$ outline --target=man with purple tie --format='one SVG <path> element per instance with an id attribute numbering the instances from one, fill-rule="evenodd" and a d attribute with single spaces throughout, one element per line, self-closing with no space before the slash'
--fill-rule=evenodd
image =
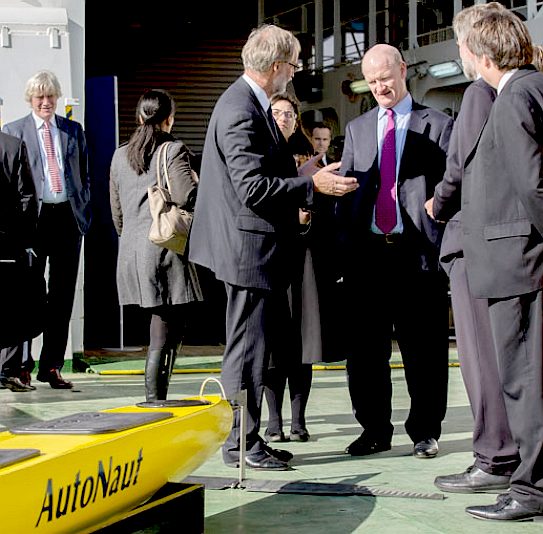
<path id="1" fill-rule="evenodd" d="M 347 124 L 341 170 L 342 175 L 357 177 L 359 187 L 353 194 L 337 201 L 345 294 L 350 301 L 350 335 L 347 364 L 348 383 L 354 416 L 364 429 L 361 436 L 348 446 L 345 452 L 356 457 L 390 450 L 392 437 L 392 387 L 390 365 L 393 337 L 397 340 L 402 356 L 411 405 L 404 428 L 414 444 L 413 455 L 418 458 L 431 458 L 437 455 L 442 422 L 446 411 L 448 372 L 448 311 L 447 280 L 439 269 L 438 258 L 442 228 L 425 213 L 424 205 L 443 176 L 449 139 L 453 122 L 446 114 L 414 102 L 406 87 L 407 66 L 398 50 L 390 45 L 378 44 L 364 54 L 362 72 L 379 106 Z"/>

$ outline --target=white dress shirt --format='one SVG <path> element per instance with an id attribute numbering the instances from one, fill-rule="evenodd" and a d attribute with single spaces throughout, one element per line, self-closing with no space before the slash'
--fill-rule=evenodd
<path id="1" fill-rule="evenodd" d="M 64 168 L 62 154 L 62 148 L 60 140 L 60 136 L 55 118 L 52 119 L 49 124 L 52 138 L 54 144 L 56 157 L 59 169 L 62 188 L 61 192 L 53 192 L 52 187 L 51 180 L 45 147 L 44 136 L 44 120 L 33 113 L 32 113 L 36 127 L 39 142 L 41 159 L 45 178 L 45 182 L 43 190 L 43 203 L 55 204 L 64 202 L 68 200 L 66 188 L 66 183 L 64 173 Z"/>

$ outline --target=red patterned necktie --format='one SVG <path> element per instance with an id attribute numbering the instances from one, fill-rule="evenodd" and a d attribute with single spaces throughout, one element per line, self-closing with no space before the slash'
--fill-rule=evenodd
<path id="1" fill-rule="evenodd" d="M 58 193 L 62 192 L 62 185 L 58 163 L 55 152 L 55 148 L 49 124 L 46 120 L 44 123 L 44 143 L 51 183 L 51 192 Z"/>
<path id="2" fill-rule="evenodd" d="M 377 227 L 385 234 L 390 233 L 397 223 L 396 204 L 396 144 L 395 135 L 394 112 L 391 108 L 386 110 L 388 118 L 383 141 L 381 153 L 380 170 L 381 184 L 378 192 L 375 209 L 375 222 Z"/>

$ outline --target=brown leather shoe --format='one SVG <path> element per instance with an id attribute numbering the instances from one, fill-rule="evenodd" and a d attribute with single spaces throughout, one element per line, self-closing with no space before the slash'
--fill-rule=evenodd
<path id="1" fill-rule="evenodd" d="M 73 389 L 73 383 L 64 379 L 61 375 L 59 369 L 53 368 L 46 372 L 39 371 L 37 376 L 37 380 L 41 382 L 49 383 L 52 389 Z"/>

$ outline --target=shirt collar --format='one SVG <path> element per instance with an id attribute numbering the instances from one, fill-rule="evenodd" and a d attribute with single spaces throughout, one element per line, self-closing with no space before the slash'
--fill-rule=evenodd
<path id="1" fill-rule="evenodd" d="M 395 113 L 401 115 L 406 115 L 410 113 L 412 109 L 412 98 L 410 94 L 411 93 L 407 93 L 405 97 L 400 101 L 392 108 Z M 378 115 L 379 119 L 383 117 L 386 113 L 386 108 L 379 107 Z"/>
<path id="2" fill-rule="evenodd" d="M 250 86 L 262 107 L 266 113 L 271 104 L 269 99 L 265 91 L 253 80 L 246 74 L 243 74 L 242 77 Z"/>
<path id="3" fill-rule="evenodd" d="M 45 121 L 40 117 L 38 116 L 32 111 L 32 116 L 34 120 L 36 127 L 36 129 L 41 129 Z M 52 127 L 56 127 L 56 118 L 54 115 L 52 119 L 50 122 L 50 126 Z"/>
<path id="4" fill-rule="evenodd" d="M 502 91 L 506 84 L 510 79 L 518 70 L 518 68 L 517 68 L 509 70 L 507 73 L 504 74 L 500 80 L 497 90 L 497 94 L 499 95 L 501 91 Z"/>

